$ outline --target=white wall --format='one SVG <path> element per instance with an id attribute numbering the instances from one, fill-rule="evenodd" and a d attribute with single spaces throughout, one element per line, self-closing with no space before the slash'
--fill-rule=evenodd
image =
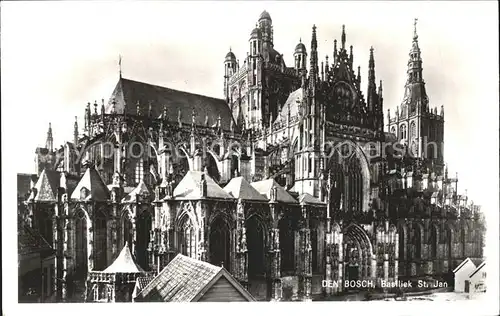
<path id="1" fill-rule="evenodd" d="M 469 280 L 469 276 L 476 268 L 473 262 L 469 260 L 467 260 L 467 261 L 455 274 L 455 280 L 454 291 L 457 292 L 464 292 L 465 288 L 465 280 Z"/>

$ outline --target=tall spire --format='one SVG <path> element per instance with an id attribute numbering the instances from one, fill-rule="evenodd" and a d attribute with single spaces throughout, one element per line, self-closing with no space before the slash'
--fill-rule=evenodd
<path id="1" fill-rule="evenodd" d="M 53 137 L 51 124 L 49 121 L 49 126 L 47 134 L 46 145 L 46 149 L 48 149 L 50 153 L 51 152 L 53 151 Z"/>
<path id="2" fill-rule="evenodd" d="M 341 45 L 342 50 L 345 50 L 346 37 L 345 30 L 345 25 L 342 25 L 342 31 L 341 40 L 341 44 L 342 46 Z"/>
<path id="3" fill-rule="evenodd" d="M 428 105 L 428 98 L 425 89 L 425 83 L 423 79 L 423 73 L 421 51 L 419 47 L 418 38 L 416 27 L 418 19 L 414 19 L 414 29 L 412 41 L 412 46 L 409 53 L 407 76 L 407 80 L 405 88 L 405 94 L 402 102 L 408 106 L 408 110 L 412 113 L 419 107 L 421 112 L 425 112 Z"/>
<path id="4" fill-rule="evenodd" d="M 373 110 L 374 107 L 376 102 L 376 91 L 375 74 L 375 70 L 374 53 L 373 55 L 374 50 L 371 46 L 370 50 L 368 78 L 367 100 L 369 110 Z"/>
<path id="5" fill-rule="evenodd" d="M 119 63 L 118 61 L 119 70 L 119 77 L 121 80 L 122 76 L 122 69 L 121 65 L 122 61 L 122 57 L 120 53 L 119 58 Z"/>
<path id="6" fill-rule="evenodd" d="M 414 34 L 413 39 L 416 40 L 418 39 L 417 30 L 416 25 L 417 27 L 418 18 L 415 18 L 414 21 Z"/>
<path id="7" fill-rule="evenodd" d="M 313 25 L 312 32 L 311 48 L 310 69 L 310 76 L 311 82 L 316 81 L 319 74 L 318 73 L 319 70 L 318 65 L 317 41 L 316 34 L 316 27 L 317 26 Z"/>
<path id="8" fill-rule="evenodd" d="M 75 147 L 78 143 L 78 138 L 79 134 L 78 129 L 78 125 L 77 116 L 75 116 L 74 129 L 74 141 Z"/>

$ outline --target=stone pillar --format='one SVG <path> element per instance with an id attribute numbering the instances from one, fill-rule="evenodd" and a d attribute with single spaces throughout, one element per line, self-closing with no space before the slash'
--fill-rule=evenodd
<path id="1" fill-rule="evenodd" d="M 281 275 L 281 270 L 280 272 L 281 264 L 281 257 L 279 243 L 279 229 L 273 228 L 270 232 L 270 238 L 271 236 L 270 245 L 270 249 L 269 251 L 271 262 L 270 261 L 271 267 L 271 301 L 280 301 L 282 298 Z"/>
<path id="2" fill-rule="evenodd" d="M 236 264 L 234 265 L 236 277 L 245 288 L 248 289 L 248 252 L 246 238 L 245 218 L 244 211 L 244 203 L 240 198 L 238 201 L 236 213 L 237 213 L 236 241 Z"/>

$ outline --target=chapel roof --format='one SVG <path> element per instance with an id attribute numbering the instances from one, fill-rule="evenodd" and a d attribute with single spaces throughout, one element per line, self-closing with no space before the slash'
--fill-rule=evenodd
<path id="1" fill-rule="evenodd" d="M 267 201 L 266 197 L 260 193 L 246 180 L 240 176 L 241 177 L 232 178 L 229 183 L 225 186 L 223 190 L 225 191 L 235 198 L 239 199 L 257 201 Z"/>
<path id="2" fill-rule="evenodd" d="M 122 199 L 122 202 L 127 202 L 134 201 L 136 196 L 138 195 L 140 196 L 145 195 L 149 196 L 152 194 L 151 191 L 145 183 L 143 179 L 141 179 L 138 185 L 128 194 Z M 111 186 L 108 186 L 108 190 L 109 188 Z"/>
<path id="3" fill-rule="evenodd" d="M 49 243 L 36 231 L 31 228 L 27 225 L 21 224 L 18 230 L 18 253 L 21 255 L 36 253 L 52 253 L 53 249 Z"/>
<path id="4" fill-rule="evenodd" d="M 44 169 L 40 175 L 36 184 L 35 183 L 36 195 L 34 191 L 30 195 L 29 199 L 38 202 L 57 202 L 57 189 L 59 188 L 60 180 L 60 176 L 59 172 L 50 170 Z"/>
<path id="5" fill-rule="evenodd" d="M 321 201 L 317 198 L 308 193 L 304 193 L 299 195 L 298 200 L 300 204 L 319 205 L 326 205 L 325 203 Z"/>
<path id="6" fill-rule="evenodd" d="M 82 199 L 81 195 L 81 191 L 84 187 L 89 191 L 89 195 L 84 200 L 104 201 L 108 200 L 110 196 L 109 191 L 99 173 L 94 166 L 89 166 L 80 180 L 78 184 L 71 195 L 71 199 L 78 200 Z"/>
<path id="7" fill-rule="evenodd" d="M 273 188 L 277 188 L 277 192 L 276 201 L 280 202 L 296 204 L 298 202 L 290 194 L 273 179 L 269 179 L 251 183 L 252 187 L 254 187 L 259 193 L 264 195 L 267 199 L 271 199 L 271 192 Z"/>
<path id="8" fill-rule="evenodd" d="M 210 198 L 230 199 L 233 198 L 230 194 L 223 190 L 207 173 L 199 171 L 188 171 L 183 178 L 175 188 L 173 193 L 174 199 L 198 199 L 203 198 L 202 193 L 200 187 L 202 175 L 204 175 L 206 180 L 207 188 L 207 193 L 205 197 Z"/>
<path id="9" fill-rule="evenodd" d="M 164 106 L 166 105 L 169 121 L 178 123 L 179 110 L 181 114 L 181 122 L 188 125 L 192 124 L 193 109 L 195 113 L 195 123 L 198 125 L 205 125 L 205 119 L 208 115 L 210 127 L 216 123 L 219 115 L 220 116 L 222 129 L 230 130 L 232 115 L 229 107 L 225 100 L 197 94 L 172 89 L 164 87 L 128 79 L 120 78 L 105 109 L 106 113 L 110 113 L 113 107 L 112 101 L 115 100 L 115 107 L 116 113 L 121 114 L 126 113 L 132 115 L 136 115 L 138 102 L 143 113 L 147 114 L 151 103 L 152 116 L 156 118 L 162 114 Z M 232 125 L 236 128 L 236 124 Z"/>
<path id="10" fill-rule="evenodd" d="M 227 279 L 232 286 L 243 296 L 249 301 L 256 300 L 229 274 L 225 268 L 217 266 L 179 254 L 137 295 L 136 300 L 145 301 L 152 298 L 166 302 L 191 302 L 199 300 L 208 289 L 219 279 L 223 277 Z"/>
<path id="11" fill-rule="evenodd" d="M 135 262 L 134 258 L 129 249 L 128 242 L 126 242 L 123 248 L 118 256 L 111 265 L 106 268 L 103 272 L 106 273 L 141 273 L 145 271 Z"/>

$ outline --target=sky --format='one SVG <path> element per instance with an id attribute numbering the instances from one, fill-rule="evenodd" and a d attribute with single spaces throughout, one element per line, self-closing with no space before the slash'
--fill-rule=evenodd
<path id="1" fill-rule="evenodd" d="M 320 61 L 328 54 L 332 59 L 333 39 L 340 39 L 342 24 L 346 25 L 347 45 L 354 45 L 354 66 L 361 66 L 362 86 L 365 91 L 370 46 L 374 47 L 377 82 L 383 79 L 384 93 L 384 116 L 388 107 L 393 111 L 403 98 L 407 61 L 412 39 L 414 18 L 418 18 L 417 28 L 424 67 L 423 74 L 431 107 L 445 105 L 445 157 L 451 174 L 459 173 L 459 189 L 466 191 L 476 203 L 487 205 L 488 201 L 498 196 L 498 39 L 496 2 L 348 2 L 271 2 L 216 2 L 208 3 L 186 2 L 59 2 L 2 2 L 2 115 L 2 121 L 9 125 L 8 133 L 2 133 L 2 137 L 16 142 L 15 172 L 34 172 L 34 148 L 44 145 L 49 122 L 52 123 L 55 147 L 72 138 L 75 115 L 82 127 L 85 103 L 108 99 L 118 79 L 118 59 L 121 54 L 123 77 L 216 97 L 223 97 L 223 60 L 230 47 L 242 64 L 248 50 L 249 35 L 262 11 L 267 10 L 273 19 L 275 48 L 283 54 L 288 65 L 292 66 L 293 50 L 300 39 L 310 48 L 312 24 L 317 26 Z M 18 135 L 13 140 L 9 135 Z"/>
<path id="2" fill-rule="evenodd" d="M 362 86 L 365 90 L 370 45 L 374 47 L 377 82 L 383 79 L 384 93 L 384 115 L 389 107 L 392 113 L 403 97 L 407 63 L 412 40 L 414 18 L 418 18 L 418 32 L 423 61 L 423 74 L 431 107 L 445 105 L 445 158 L 451 174 L 459 173 L 459 192 L 467 189 L 468 195 L 488 213 L 498 215 L 498 116 L 498 56 L 498 9 L 496 1 L 452 2 L 417 1 L 409 2 L 263 2 L 158 2 L 39 1 L 21 2 L 2 2 L 1 19 L 2 149 L 3 171 L 14 179 L 15 173 L 34 172 L 34 151 L 37 146 L 44 146 L 48 125 L 52 123 L 55 147 L 72 138 L 74 119 L 76 115 L 82 127 L 85 103 L 109 98 L 118 79 L 118 56 L 122 55 L 122 71 L 124 77 L 181 90 L 223 98 L 223 60 L 230 47 L 242 64 L 249 46 L 248 38 L 261 12 L 266 9 L 273 19 L 275 48 L 282 53 L 288 66 L 292 66 L 293 50 L 300 38 L 309 51 L 313 23 L 317 26 L 320 62 L 328 54 L 331 61 L 334 39 L 340 40 L 342 24 L 346 27 L 347 45 L 354 46 L 354 67 L 361 66 Z"/>

